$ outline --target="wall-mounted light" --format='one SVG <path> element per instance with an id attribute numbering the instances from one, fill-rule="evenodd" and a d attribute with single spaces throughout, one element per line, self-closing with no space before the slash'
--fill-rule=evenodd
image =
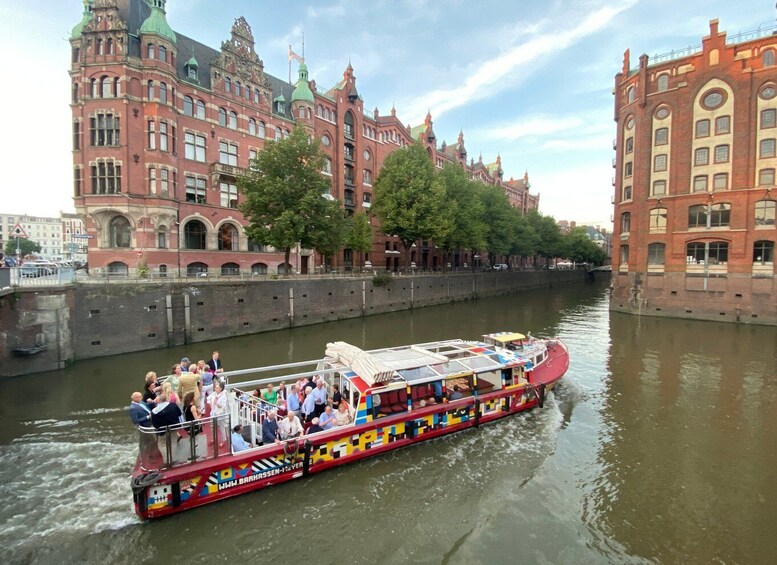
<path id="1" fill-rule="evenodd" d="M 139 110 L 138 108 L 134 108 L 132 109 L 133 117 L 137 118 L 139 114 Z"/>
<path id="2" fill-rule="evenodd" d="M 133 154 L 132 158 L 134 162 L 135 163 L 137 164 L 138 163 L 140 159 L 140 155 L 136 153 L 134 154 Z"/>

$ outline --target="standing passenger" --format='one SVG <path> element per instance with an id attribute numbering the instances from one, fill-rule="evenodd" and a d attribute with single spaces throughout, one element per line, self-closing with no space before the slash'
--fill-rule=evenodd
<path id="1" fill-rule="evenodd" d="M 220 358 L 218 351 L 214 351 L 211 358 L 207 363 L 213 373 L 219 374 L 224 371 Z"/>
<path id="2" fill-rule="evenodd" d="M 214 387 L 214 392 L 210 396 L 208 401 L 211 408 L 210 416 L 218 418 L 216 422 L 219 430 L 221 439 L 224 440 L 227 438 L 227 431 L 229 428 L 229 407 L 227 395 L 224 389 L 224 385 L 220 379 L 216 378 L 213 383 Z"/>

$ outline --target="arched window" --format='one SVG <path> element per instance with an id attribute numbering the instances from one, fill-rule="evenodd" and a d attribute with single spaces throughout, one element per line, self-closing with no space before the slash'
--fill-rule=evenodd
<path id="1" fill-rule="evenodd" d="M 755 226 L 775 226 L 775 220 L 777 204 L 774 200 L 762 200 L 755 203 Z"/>
<path id="2" fill-rule="evenodd" d="M 775 66 L 775 54 L 773 50 L 769 49 L 764 51 L 762 57 L 762 66 L 766 67 Z"/>
<path id="3" fill-rule="evenodd" d="M 664 265 L 665 261 L 665 243 L 652 243 L 648 245 L 648 265 Z"/>
<path id="4" fill-rule="evenodd" d="M 97 79 L 93 78 L 91 79 L 90 80 L 90 89 L 91 97 L 94 98 L 98 98 L 99 96 L 100 83 Z"/>
<path id="5" fill-rule="evenodd" d="M 116 261 L 108 264 L 107 268 L 109 275 L 120 276 L 128 276 L 128 267 L 126 263 L 120 261 Z"/>
<path id="6" fill-rule="evenodd" d="M 625 212 L 621 214 L 621 233 L 628 233 L 630 230 L 630 216 L 631 216 L 630 212 Z"/>
<path id="7" fill-rule="evenodd" d="M 219 228 L 218 235 L 218 250 L 236 251 L 238 250 L 239 240 L 238 232 L 236 227 L 230 223 L 226 223 Z"/>
<path id="8" fill-rule="evenodd" d="M 774 252 L 775 244 L 773 241 L 763 240 L 754 242 L 753 263 L 763 265 L 773 265 L 774 261 Z"/>
<path id="9" fill-rule="evenodd" d="M 199 262 L 194 262 L 187 265 L 187 276 L 194 277 L 207 276 L 208 267 L 205 263 Z"/>
<path id="10" fill-rule="evenodd" d="M 227 114 L 225 109 L 223 108 L 219 108 L 218 120 L 218 124 L 221 126 L 226 126 L 227 122 Z"/>
<path id="11" fill-rule="evenodd" d="M 129 221 L 123 216 L 116 216 L 111 221 L 109 227 L 109 233 L 110 239 L 109 246 L 113 248 L 129 248 L 131 240 L 131 230 Z"/>
<path id="12" fill-rule="evenodd" d="M 669 75 L 667 74 L 663 74 L 658 77 L 658 79 L 657 84 L 658 82 L 657 88 L 659 92 L 668 90 L 669 79 Z"/>
<path id="13" fill-rule="evenodd" d="M 662 207 L 651 209 L 649 213 L 649 232 L 665 232 L 667 224 L 667 209 Z"/>
<path id="14" fill-rule="evenodd" d="M 237 113 L 233 111 L 229 111 L 228 127 L 233 130 L 237 129 Z"/>
<path id="15" fill-rule="evenodd" d="M 629 246 L 627 245 L 621 245 L 620 248 L 620 264 L 627 264 L 629 260 Z"/>
<path id="16" fill-rule="evenodd" d="M 241 85 L 240 81 L 235 81 L 234 92 L 235 95 L 239 97 L 241 96 Z"/>
<path id="17" fill-rule="evenodd" d="M 254 103 L 260 103 L 260 93 L 258 89 L 254 89 L 254 93 L 253 98 Z"/>
<path id="18" fill-rule="evenodd" d="M 112 79 L 104 75 L 101 80 L 101 97 L 107 98 L 112 96 Z"/>
<path id="19" fill-rule="evenodd" d="M 156 57 L 155 52 L 155 48 L 154 44 L 148 44 L 147 47 L 147 58 L 151 59 L 155 59 Z"/>
<path id="20" fill-rule="evenodd" d="M 290 264 L 286 263 L 287 264 L 279 264 L 277 268 L 277 273 L 280 275 L 291 274 L 292 272 L 292 268 Z"/>
<path id="21" fill-rule="evenodd" d="M 266 275 L 268 271 L 268 266 L 263 263 L 256 263 L 251 266 L 251 275 Z"/>
<path id="22" fill-rule="evenodd" d="M 115 97 L 119 97 L 121 93 L 120 92 L 120 80 L 117 76 L 113 81 L 113 96 Z"/>
<path id="23" fill-rule="evenodd" d="M 232 276 L 240 274 L 240 268 L 238 264 L 233 262 L 222 264 L 221 269 L 221 275 L 225 275 L 227 276 L 232 275 Z"/>
<path id="24" fill-rule="evenodd" d="M 202 100 L 198 100 L 196 105 L 197 107 L 197 113 L 196 117 L 200 119 L 205 119 L 205 105 L 203 101 Z"/>
<path id="25" fill-rule="evenodd" d="M 345 113 L 344 121 L 345 127 L 344 132 L 346 138 L 354 139 L 354 118 L 352 113 L 350 110 Z"/>
<path id="26" fill-rule="evenodd" d="M 194 104 L 193 99 L 189 96 L 185 96 L 183 103 L 183 109 L 184 115 L 189 116 L 193 116 L 194 110 Z"/>
<path id="27" fill-rule="evenodd" d="M 107 47 L 106 52 L 110 55 L 114 54 L 114 46 L 112 38 L 108 38 L 106 46 Z"/>
<path id="28" fill-rule="evenodd" d="M 281 129 L 280 127 L 276 127 L 275 134 L 275 140 L 279 140 L 282 139 L 283 134 Z"/>
<path id="29" fill-rule="evenodd" d="M 627 103 L 630 103 L 634 101 L 635 97 L 635 90 L 633 86 L 629 86 L 626 92 L 627 98 Z"/>
<path id="30" fill-rule="evenodd" d="M 101 38 L 97 38 L 95 43 L 96 47 L 96 54 L 98 55 L 102 55 L 104 54 L 103 49 L 103 42 Z"/>
<path id="31" fill-rule="evenodd" d="M 147 97 L 150 101 L 154 99 L 154 84 L 153 80 L 149 80 L 147 84 Z"/>
<path id="32" fill-rule="evenodd" d="M 230 78 L 226 76 L 225 81 L 225 91 L 229 93 L 232 89 L 232 83 Z"/>
<path id="33" fill-rule="evenodd" d="M 256 122 L 255 118 L 250 118 L 248 122 L 248 133 L 255 136 L 257 131 Z"/>
<path id="34" fill-rule="evenodd" d="M 189 249 L 198 249 L 202 250 L 206 249 L 206 242 L 207 230 L 204 224 L 198 220 L 191 220 L 184 226 L 184 248 Z"/>
<path id="35" fill-rule="evenodd" d="M 79 99 L 79 92 L 80 88 L 79 87 L 79 83 L 75 82 L 77 83 L 73 83 L 72 96 L 72 102 L 74 103 L 78 103 Z"/>
<path id="36" fill-rule="evenodd" d="M 266 130 L 264 122 L 260 121 L 258 123 L 257 136 L 261 138 L 265 138 L 266 136 Z"/>
<path id="37" fill-rule="evenodd" d="M 163 62 L 167 62 L 167 50 L 165 46 L 160 45 L 159 48 L 159 60 Z"/>
<path id="38" fill-rule="evenodd" d="M 166 83 L 162 82 L 160 84 L 159 95 L 159 99 L 161 103 L 166 104 L 167 102 L 167 87 Z"/>

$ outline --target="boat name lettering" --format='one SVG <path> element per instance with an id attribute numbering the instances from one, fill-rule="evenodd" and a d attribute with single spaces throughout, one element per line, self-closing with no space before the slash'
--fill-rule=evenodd
<path id="1" fill-rule="evenodd" d="M 225 490 L 233 487 L 242 485 L 266 478 L 284 473 L 291 470 L 302 468 L 303 464 L 302 462 L 297 462 L 288 466 L 273 469 L 256 474 L 244 477 L 219 484 L 219 491 Z"/>

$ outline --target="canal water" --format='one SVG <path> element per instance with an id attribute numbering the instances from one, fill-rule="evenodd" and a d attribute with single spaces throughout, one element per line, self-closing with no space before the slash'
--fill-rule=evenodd
<path id="1" fill-rule="evenodd" d="M 232 339 L 78 363 L 67 370 L 0 381 L 0 543 L 6 563 L 282 563 L 614 563 L 773 563 L 777 549 L 777 329 L 610 314 L 607 307 L 607 283 L 602 281 Z M 541 410 L 195 510 L 153 523 L 141 523 L 134 517 L 128 475 L 134 461 L 136 440 L 124 408 L 150 368 L 162 373 L 180 357 L 205 358 L 217 347 L 228 370 L 319 357 L 327 341 L 341 339 L 368 348 L 454 337 L 470 337 L 507 328 L 562 338 L 569 346 L 572 364 L 565 379 Z"/>

